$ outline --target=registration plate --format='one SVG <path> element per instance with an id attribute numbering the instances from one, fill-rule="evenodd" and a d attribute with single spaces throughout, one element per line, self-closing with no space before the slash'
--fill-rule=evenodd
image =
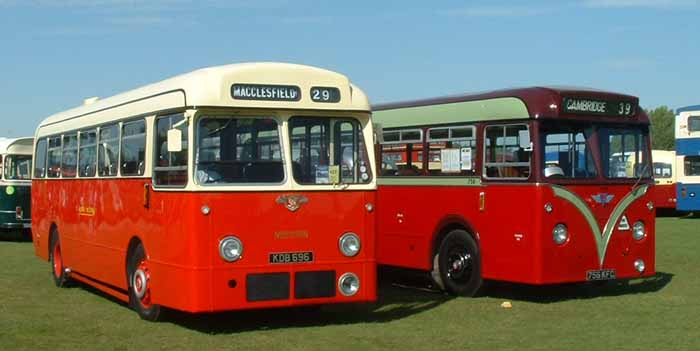
<path id="1" fill-rule="evenodd" d="M 586 279 L 589 281 L 612 280 L 616 279 L 616 271 L 613 269 L 605 269 L 601 270 L 596 270 L 588 271 L 587 274 Z"/>
<path id="2" fill-rule="evenodd" d="M 291 252 L 289 253 L 273 253 L 269 254 L 269 264 L 279 264 L 302 263 L 313 262 L 313 252 Z"/>

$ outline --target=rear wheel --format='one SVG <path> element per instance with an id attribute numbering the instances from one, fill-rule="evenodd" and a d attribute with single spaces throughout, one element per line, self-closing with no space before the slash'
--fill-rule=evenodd
<path id="1" fill-rule="evenodd" d="M 52 269 L 52 275 L 54 282 L 57 287 L 65 287 L 69 281 L 64 264 L 61 247 L 59 235 L 57 230 L 53 230 L 50 241 L 50 261 Z"/>
<path id="2" fill-rule="evenodd" d="M 160 316 L 161 310 L 160 306 L 152 303 L 151 296 L 151 290 L 150 281 L 151 275 L 148 262 L 143 245 L 140 242 L 132 251 L 128 260 L 127 270 L 129 287 L 129 301 L 130 305 L 138 314 L 142 319 L 150 321 L 157 321 Z"/>
<path id="3" fill-rule="evenodd" d="M 475 241 L 470 234 L 463 230 L 451 230 L 443 239 L 433 260 L 433 269 L 431 276 L 438 287 L 454 295 L 475 296 L 479 291 L 483 282 L 481 276 L 480 257 L 478 247 Z"/>

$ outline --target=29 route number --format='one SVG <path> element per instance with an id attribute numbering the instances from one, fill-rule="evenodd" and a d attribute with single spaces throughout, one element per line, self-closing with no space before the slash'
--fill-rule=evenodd
<path id="1" fill-rule="evenodd" d="M 310 91 L 312 101 L 316 102 L 329 103 L 336 103 L 340 101 L 340 92 L 337 88 L 327 87 L 312 87 Z"/>

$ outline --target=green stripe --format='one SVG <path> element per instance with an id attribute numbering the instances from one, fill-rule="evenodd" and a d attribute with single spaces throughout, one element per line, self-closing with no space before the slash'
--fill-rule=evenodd
<path id="1" fill-rule="evenodd" d="M 528 119 L 529 115 L 527 108 L 523 101 L 517 98 L 509 97 L 507 98 L 497 98 L 484 100 L 412 107 L 378 111 L 373 112 L 374 121 L 381 124 L 383 128 L 437 124 L 483 121 L 518 119 Z"/>
<path id="2" fill-rule="evenodd" d="M 478 177 L 401 177 L 384 177 L 377 180 L 378 185 L 392 185 L 415 186 L 481 186 L 481 179 Z"/>
<path id="3" fill-rule="evenodd" d="M 594 215 L 586 203 L 576 194 L 560 186 L 552 185 L 553 192 L 556 196 L 569 202 L 577 208 L 587 221 L 596 241 L 596 245 L 600 266 L 602 267 L 610 239 L 616 224 L 626 209 L 636 200 L 645 194 L 648 189 L 648 185 L 641 186 L 634 189 L 619 202 L 613 211 L 602 233 Z"/>

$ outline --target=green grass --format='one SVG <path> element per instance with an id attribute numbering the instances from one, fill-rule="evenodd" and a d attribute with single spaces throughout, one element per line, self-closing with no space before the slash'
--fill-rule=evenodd
<path id="1" fill-rule="evenodd" d="M 599 286 L 581 284 L 551 287 L 527 287 L 509 284 L 492 284 L 480 298 L 454 298 L 421 289 L 402 288 L 389 284 L 382 285 L 377 304 L 326 306 L 319 312 L 295 309 L 285 309 L 201 315 L 172 314 L 164 323 L 151 323 L 143 321 L 124 305 L 83 286 L 61 289 L 55 287 L 50 277 L 48 264 L 34 257 L 31 243 L 0 241 L 0 350 L 59 350 L 88 349 L 111 350 L 236 350 L 315 350 L 336 349 L 359 350 L 389 349 L 396 350 L 602 350 L 643 350 L 647 349 L 698 350 L 700 346 L 700 219 L 659 218 L 657 227 L 657 277 L 649 279 Z M 513 302 L 513 309 L 503 309 L 499 305 L 505 300 Z"/>

